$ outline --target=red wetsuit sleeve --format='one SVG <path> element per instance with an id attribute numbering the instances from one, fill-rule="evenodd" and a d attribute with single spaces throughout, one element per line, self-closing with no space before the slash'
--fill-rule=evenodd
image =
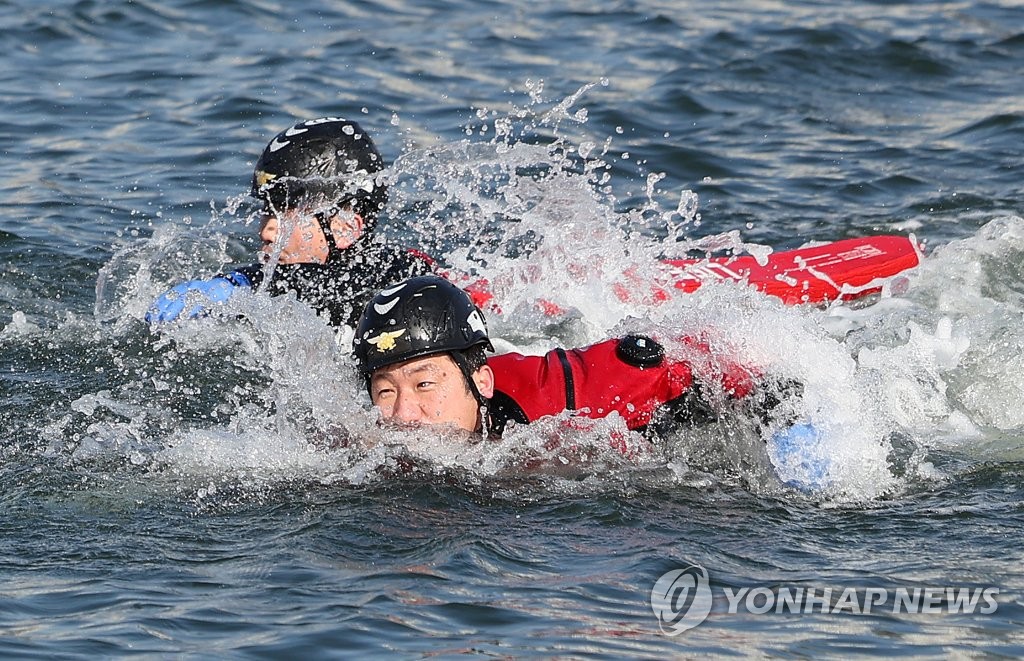
<path id="1" fill-rule="evenodd" d="M 720 353 L 713 353 L 708 342 L 687 337 L 681 340 L 681 344 L 687 347 L 687 353 L 692 356 L 694 363 L 701 366 L 694 371 L 701 375 L 702 380 L 710 384 L 716 384 L 715 388 L 727 397 L 737 399 L 747 397 L 755 389 L 756 381 L 763 375 L 754 368 L 744 366 Z"/>
<path id="2" fill-rule="evenodd" d="M 488 362 L 495 374 L 495 389 L 512 399 L 530 421 L 567 410 L 577 410 L 582 415 L 593 418 L 603 418 L 615 410 L 625 419 L 629 428 L 634 429 L 647 425 L 658 407 L 681 396 L 692 386 L 693 378 L 688 363 L 666 360 L 657 366 L 639 367 L 622 360 L 616 352 L 619 340 L 609 340 L 589 347 L 570 350 L 555 349 L 542 356 L 525 356 L 513 353 L 492 357 Z"/>

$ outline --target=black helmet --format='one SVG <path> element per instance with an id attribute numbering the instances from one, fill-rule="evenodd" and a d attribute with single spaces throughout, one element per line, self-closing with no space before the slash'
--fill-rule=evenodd
<path id="1" fill-rule="evenodd" d="M 463 351 L 479 344 L 493 352 L 483 315 L 467 293 L 445 279 L 434 275 L 415 277 L 381 291 L 368 303 L 357 325 L 353 342 L 355 355 L 361 372 L 368 377 L 377 369 L 414 358 L 440 353 Z"/>
<path id="2" fill-rule="evenodd" d="M 354 210 L 362 216 L 366 225 L 371 225 L 387 200 L 387 186 L 374 175 L 384 168 L 383 159 L 370 137 L 356 122 L 335 117 L 326 117 L 301 122 L 279 133 L 266 147 L 255 166 L 250 194 L 274 209 L 281 210 L 302 206 L 339 205 L 351 201 Z"/>

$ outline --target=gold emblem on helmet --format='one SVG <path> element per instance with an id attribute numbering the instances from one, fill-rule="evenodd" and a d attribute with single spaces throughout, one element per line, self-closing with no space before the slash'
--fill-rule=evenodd
<path id="1" fill-rule="evenodd" d="M 401 329 L 396 331 L 383 331 L 377 336 L 372 338 L 368 338 L 367 342 L 376 346 L 378 351 L 382 353 L 386 352 L 392 349 L 396 346 L 395 340 L 404 334 L 406 329 Z"/>
<path id="2" fill-rule="evenodd" d="M 256 170 L 254 174 L 257 185 L 257 189 L 262 187 L 279 176 L 268 172 L 260 170 Z"/>

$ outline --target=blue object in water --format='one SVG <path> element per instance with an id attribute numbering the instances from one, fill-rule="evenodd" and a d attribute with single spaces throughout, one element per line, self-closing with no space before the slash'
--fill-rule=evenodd
<path id="1" fill-rule="evenodd" d="M 824 487 L 828 484 L 828 470 L 830 466 L 830 460 L 821 447 L 821 432 L 809 422 L 802 422 L 776 432 L 768 442 L 768 451 L 769 457 L 780 478 L 785 484 L 803 489 L 812 489 Z"/>
<path id="2" fill-rule="evenodd" d="M 181 318 L 192 319 L 207 315 L 209 306 L 225 303 L 239 287 L 250 287 L 251 283 L 245 275 L 239 272 L 232 272 L 228 277 L 218 276 L 208 280 L 196 280 L 180 283 L 156 299 L 145 315 L 146 322 L 151 324 L 171 322 Z M 190 293 L 198 294 L 200 298 L 188 297 Z M 186 312 L 186 305 L 190 306 Z"/>

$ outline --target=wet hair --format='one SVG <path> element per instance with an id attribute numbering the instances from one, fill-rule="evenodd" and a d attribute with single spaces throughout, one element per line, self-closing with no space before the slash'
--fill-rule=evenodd
<path id="1" fill-rule="evenodd" d="M 485 345 L 478 344 L 458 352 L 461 356 L 464 362 L 455 359 L 456 365 L 465 365 L 463 372 L 464 379 L 467 387 L 471 393 L 476 393 L 476 388 L 472 381 L 472 375 L 478 370 L 487 364 Z"/>

